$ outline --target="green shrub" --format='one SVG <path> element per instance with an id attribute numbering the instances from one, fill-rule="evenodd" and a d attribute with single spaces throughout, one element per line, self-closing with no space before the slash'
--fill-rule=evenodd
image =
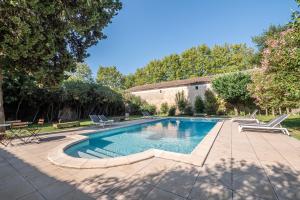
<path id="1" fill-rule="evenodd" d="M 143 111 L 145 111 L 150 112 L 148 113 L 152 115 L 156 113 L 156 107 L 157 106 L 153 105 L 147 103 L 143 105 L 142 104 L 141 110 Z"/>
<path id="2" fill-rule="evenodd" d="M 210 115 L 216 114 L 217 110 L 218 110 L 218 106 L 217 99 L 213 92 L 210 90 L 206 90 L 205 95 L 205 103 L 204 101 L 205 107 L 205 112 Z"/>
<path id="3" fill-rule="evenodd" d="M 187 105 L 187 101 L 185 97 L 184 91 L 180 91 L 182 92 L 178 92 L 175 97 L 175 99 L 176 105 L 181 114 L 184 113 L 185 108 Z"/>
<path id="4" fill-rule="evenodd" d="M 187 115 L 192 116 L 193 114 L 193 110 L 191 105 L 187 105 L 184 110 L 184 114 Z"/>
<path id="5" fill-rule="evenodd" d="M 168 112 L 168 116 L 175 116 L 176 110 L 176 105 L 175 107 L 174 105 L 170 107 Z"/>
<path id="6" fill-rule="evenodd" d="M 201 97 L 202 96 L 197 96 L 194 103 L 194 107 L 195 113 L 203 113 L 204 111 L 204 107 L 205 109 L 204 103 Z"/>
<path id="7" fill-rule="evenodd" d="M 165 102 L 166 103 L 162 103 L 161 106 L 160 110 L 162 114 L 167 114 L 169 110 L 168 104 Z"/>

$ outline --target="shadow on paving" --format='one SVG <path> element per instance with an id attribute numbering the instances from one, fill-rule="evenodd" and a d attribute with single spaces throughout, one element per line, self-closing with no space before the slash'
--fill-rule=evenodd
<path id="1" fill-rule="evenodd" d="M 54 175 L 50 175 L 43 170 L 43 166 L 36 167 L 21 159 L 4 149 L 0 148 L 0 195 L 1 199 L 111 199 L 153 199 L 157 200 L 164 199 L 199 199 L 197 200 L 231 199 L 300 199 L 299 188 L 299 174 L 292 169 L 283 164 L 275 163 L 263 164 L 264 167 L 256 163 L 243 160 L 239 161 L 222 159 L 212 164 L 206 164 L 202 167 L 155 158 L 148 162 L 144 161 L 136 163 L 131 166 L 124 166 L 107 169 L 85 169 L 77 170 L 65 168 L 61 168 L 51 165 L 57 169 Z M 121 175 L 119 172 L 127 167 L 127 171 Z M 77 173 L 72 177 L 71 172 Z M 12 159 L 15 164 L 10 164 Z M 65 173 L 70 171 L 69 176 Z M 81 177 L 81 173 L 86 175 Z"/>
<path id="2" fill-rule="evenodd" d="M 37 199 L 92 199 L 89 195 L 82 192 L 76 188 L 76 184 L 72 184 L 72 181 L 65 181 L 59 180 L 59 177 L 49 175 L 36 167 L 23 160 L 19 158 L 5 149 L 1 145 L 0 150 L 0 199 L 6 200 L 21 199 L 29 199 L 27 200 Z M 57 171 L 59 175 L 63 176 L 63 172 Z M 48 164 L 51 166 L 55 167 L 54 165 Z M 66 198 L 61 198 L 63 196 Z M 35 159 L 34 157 L 31 159 Z M 41 168 L 42 170 L 42 163 Z"/>

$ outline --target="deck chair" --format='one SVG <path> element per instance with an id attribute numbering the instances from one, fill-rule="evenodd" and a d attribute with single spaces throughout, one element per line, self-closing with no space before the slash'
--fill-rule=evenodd
<path id="1" fill-rule="evenodd" d="M 245 125 L 240 124 L 239 127 L 239 131 L 242 132 L 243 130 L 254 131 L 260 131 L 258 130 L 265 131 L 280 131 L 284 133 L 285 134 L 290 135 L 288 130 L 286 128 L 282 128 L 280 124 L 286 119 L 287 119 L 289 115 L 285 114 L 280 116 L 276 118 L 275 118 L 264 124 L 260 123 L 254 124 L 243 124 Z"/>
<path id="2" fill-rule="evenodd" d="M 38 134 L 40 133 L 41 129 L 41 127 L 39 127 L 44 125 L 44 119 L 42 118 L 40 118 L 37 123 L 38 126 L 34 127 L 30 127 L 26 130 L 29 132 L 29 135 L 26 141 L 26 142 L 30 142 L 35 140 L 40 141 L 41 139 L 39 135 Z"/>
<path id="3" fill-rule="evenodd" d="M 92 123 L 98 126 L 103 126 L 104 129 L 105 123 L 96 115 L 89 115 L 90 119 L 91 119 Z"/>
<path id="4" fill-rule="evenodd" d="M 231 119 L 232 122 L 238 122 L 247 123 L 247 122 L 254 123 L 252 122 L 256 123 L 260 123 L 259 122 L 256 118 L 256 114 L 258 111 L 259 110 L 255 109 L 250 116 L 242 118 L 240 117 L 236 117 Z"/>
<path id="5" fill-rule="evenodd" d="M 142 113 L 143 117 L 141 118 L 154 118 L 154 116 L 150 115 L 149 112 L 146 111 L 142 111 Z"/>
<path id="6" fill-rule="evenodd" d="M 2 130 L 0 130 L 0 144 L 4 145 L 5 147 L 9 145 L 10 144 L 12 139 L 14 138 L 10 137 L 9 136 L 6 132 L 7 128 L 8 130 L 11 125 L 8 123 L 4 123 L 6 124 L 0 124 L 0 126 Z"/>
<path id="7" fill-rule="evenodd" d="M 11 139 L 15 139 L 15 138 L 20 140 L 25 143 L 27 143 L 27 141 L 26 137 L 28 130 L 28 126 L 32 123 L 28 122 L 15 122 L 11 123 L 11 129 L 9 131 L 9 137 L 13 138 Z"/>
<path id="8" fill-rule="evenodd" d="M 98 115 L 98 116 L 101 120 L 102 122 L 106 124 L 111 125 L 113 124 L 114 120 L 109 120 L 106 116 L 102 115 Z"/>

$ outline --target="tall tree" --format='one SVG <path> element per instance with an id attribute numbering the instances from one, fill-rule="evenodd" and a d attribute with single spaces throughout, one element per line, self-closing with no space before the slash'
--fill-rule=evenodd
<path id="1" fill-rule="evenodd" d="M 230 73 L 232 74 L 228 74 L 220 76 L 213 80 L 212 85 L 214 89 L 220 97 L 229 103 L 233 106 L 235 110 L 235 114 L 238 115 L 239 113 L 239 107 L 240 105 L 244 105 L 249 102 L 250 102 L 251 98 L 251 96 L 248 90 L 247 91 L 248 84 L 252 83 L 251 82 L 251 78 L 249 74 L 241 73 Z"/>
<path id="2" fill-rule="evenodd" d="M 74 71 L 72 72 L 66 72 L 66 75 L 69 75 L 68 80 L 77 80 L 85 82 L 92 82 L 93 80 L 92 76 L 92 72 L 89 66 L 85 63 L 76 63 L 76 67 Z"/>
<path id="3" fill-rule="evenodd" d="M 248 69 L 253 67 L 254 50 L 243 44 L 226 44 L 224 45 L 217 45 L 211 48 L 205 45 L 201 45 L 197 47 L 193 47 L 180 54 L 172 54 L 163 58 L 164 59 L 150 61 L 145 67 L 138 69 L 134 75 L 135 79 L 135 85 L 140 85 L 148 83 L 154 83 L 171 80 L 186 79 L 186 78 L 203 76 L 243 70 Z"/>
<path id="4" fill-rule="evenodd" d="M 119 72 L 115 66 L 107 67 L 100 66 L 98 70 L 96 79 L 97 83 L 107 86 L 113 89 L 124 89 L 124 77 L 121 72 Z"/>
<path id="5" fill-rule="evenodd" d="M 3 123 L 5 119 L 4 114 L 2 85 L 3 83 L 3 76 L 7 73 L 11 74 L 16 72 L 33 75 L 37 81 L 44 85 L 50 85 L 57 84 L 59 80 L 63 77 L 63 72 L 73 67 L 76 62 L 80 62 L 88 55 L 85 49 L 97 43 L 97 41 L 106 38 L 102 31 L 121 7 L 121 3 L 117 0 L 95 1 L 64 1 L 60 0 L 54 1 L 29 1 L 13 0 L 11 1 L 0 1 L 0 74 L 0 123 Z"/>

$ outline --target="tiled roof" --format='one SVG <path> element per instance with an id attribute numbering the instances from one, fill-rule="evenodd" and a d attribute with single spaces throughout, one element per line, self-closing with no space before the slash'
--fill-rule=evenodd
<path id="1" fill-rule="evenodd" d="M 198 78 L 194 78 L 181 80 L 167 81 L 158 83 L 141 85 L 142 86 L 136 86 L 129 89 L 126 91 L 133 92 L 142 91 L 146 90 L 157 89 L 173 87 L 183 86 L 187 85 L 191 85 L 207 83 L 211 82 L 211 77 L 196 77 Z"/>

